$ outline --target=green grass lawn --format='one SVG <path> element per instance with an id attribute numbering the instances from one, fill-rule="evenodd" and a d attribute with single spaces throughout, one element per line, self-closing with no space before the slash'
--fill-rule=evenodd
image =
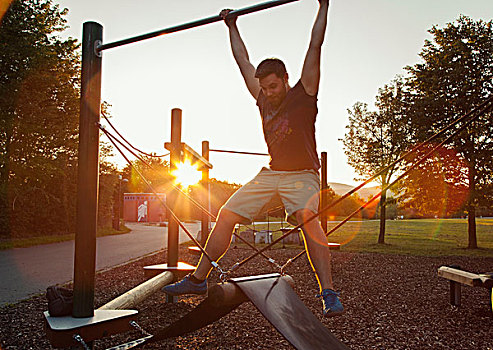
<path id="1" fill-rule="evenodd" d="M 397 254 L 421 256 L 460 256 L 493 257 L 493 219 L 486 219 L 476 218 L 478 249 L 466 249 L 468 242 L 467 219 L 425 219 L 403 220 L 387 220 L 386 228 L 385 244 L 377 244 L 379 229 L 379 220 L 349 221 L 329 236 L 329 241 L 343 244 L 340 251 L 361 252 L 373 252 L 391 254 Z M 267 229 L 267 225 L 255 225 L 256 230 Z M 276 230 L 280 225 L 270 224 L 270 230 Z M 329 230 L 337 224 L 329 222 L 328 226 Z M 274 238 L 278 238 L 279 234 L 274 234 Z"/>
<path id="2" fill-rule="evenodd" d="M 477 230 L 478 249 L 466 249 L 468 240 L 466 219 L 430 219 L 408 220 L 387 220 L 386 228 L 385 244 L 377 244 L 379 229 L 379 220 L 350 221 L 329 236 L 329 241 L 343 244 L 340 251 L 353 252 L 373 252 L 391 254 L 399 254 L 421 256 L 458 256 L 493 257 L 493 218 L 484 219 L 476 218 Z M 59 242 L 74 239 L 74 235 L 67 235 L 63 236 L 48 236 L 0 241 L 0 250 L 18 247 L 26 247 L 35 245 Z M 97 236 L 126 233 L 130 230 L 123 226 L 123 231 L 115 231 L 110 228 L 100 230 Z M 267 230 L 267 224 L 256 224 L 255 230 Z M 272 223 L 268 227 L 272 231 L 279 229 L 280 225 Z M 329 222 L 328 230 L 336 224 Z M 280 233 L 274 233 L 274 239 L 280 236 Z M 242 226 L 240 230 L 245 230 L 246 226 Z M 280 242 L 277 246 L 281 246 Z"/>
<path id="3" fill-rule="evenodd" d="M 427 256 L 474 256 L 493 257 L 493 219 L 478 219 L 476 220 L 477 230 L 477 238 L 479 249 L 467 250 L 468 238 L 467 219 L 431 219 L 409 220 L 388 220 L 386 226 L 385 245 L 377 244 L 379 225 L 379 221 L 349 222 L 330 236 L 330 241 L 341 243 L 345 251 L 358 251 Z"/>

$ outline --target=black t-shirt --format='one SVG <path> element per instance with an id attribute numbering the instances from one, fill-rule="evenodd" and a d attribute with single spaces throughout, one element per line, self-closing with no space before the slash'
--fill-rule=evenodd
<path id="1" fill-rule="evenodd" d="M 270 104 L 261 90 L 257 102 L 261 114 L 264 137 L 268 147 L 268 151 L 271 157 L 270 166 L 272 170 L 294 170 L 313 169 L 318 170 L 320 167 L 316 146 L 315 135 L 315 122 L 318 111 L 317 104 L 317 97 L 308 95 L 300 80 L 296 85 L 288 91 L 284 100 L 277 109 Z"/>

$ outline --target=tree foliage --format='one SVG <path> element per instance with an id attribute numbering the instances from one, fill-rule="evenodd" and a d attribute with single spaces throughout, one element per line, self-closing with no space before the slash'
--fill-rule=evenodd
<path id="1" fill-rule="evenodd" d="M 66 9 L 62 10 L 50 0 L 19 0 L 12 2 L 1 20 L 0 33 L 0 235 L 5 237 L 62 234 L 74 232 L 76 210 L 79 107 L 80 103 L 80 64 L 79 45 L 75 39 L 63 39 L 58 35 L 66 29 Z M 115 185 L 117 181 L 117 169 L 106 160 L 112 149 L 102 143 L 100 152 L 99 225 L 108 225 L 111 220 Z"/>
<path id="2" fill-rule="evenodd" d="M 453 149 L 442 147 L 436 150 L 421 164 L 412 168 L 410 172 L 405 179 L 398 184 L 396 191 L 400 194 L 399 199 L 400 203 L 399 207 L 413 217 L 456 217 L 464 215 L 464 209 L 468 196 L 467 173 L 467 164 L 456 153 Z M 416 162 L 435 147 L 432 145 L 424 145 L 424 147 L 411 156 L 408 160 L 411 164 Z"/>
<path id="3" fill-rule="evenodd" d="M 2 19 L 0 30 L 0 206 L 2 235 L 21 234 L 37 229 L 39 233 L 53 233 L 55 227 L 64 232 L 69 231 L 73 222 L 75 184 L 71 179 L 75 178 L 79 100 L 79 75 L 80 67 L 76 40 L 62 40 L 56 35 L 65 29 L 65 10 L 61 10 L 49 0 L 25 0 L 13 2 Z"/>
<path id="4" fill-rule="evenodd" d="M 476 21 L 461 15 L 457 21 L 448 24 L 443 28 L 434 27 L 429 30 L 434 39 L 427 40 L 421 53 L 422 62 L 407 68 L 409 75 L 408 84 L 412 93 L 413 109 L 409 116 L 415 129 L 416 141 L 422 141 L 437 131 L 453 122 L 477 106 L 493 93 L 493 22 Z M 492 113 L 488 112 L 479 118 L 463 132 L 456 137 L 446 146 L 467 164 L 466 180 L 469 193 L 466 208 L 469 220 L 469 248 L 477 247 L 475 220 L 477 206 L 492 206 L 491 186 L 493 167 L 493 132 Z M 455 174 L 455 178 L 447 178 L 448 183 L 458 183 L 463 180 L 462 168 L 444 174 Z"/>
<path id="5" fill-rule="evenodd" d="M 380 202 L 380 226 L 379 243 L 384 243 L 387 196 L 385 188 L 391 181 L 392 177 L 400 168 L 400 164 L 392 165 L 407 149 L 410 142 L 409 123 L 407 117 L 407 107 L 406 98 L 407 94 L 404 90 L 404 84 L 402 78 L 398 77 L 394 81 L 380 89 L 375 104 L 377 111 L 370 111 L 365 103 L 357 102 L 349 111 L 349 120 L 345 136 L 342 140 L 349 164 L 355 169 L 356 173 L 366 180 L 378 172 L 383 171 L 377 179 L 383 189 Z"/>
<path id="6" fill-rule="evenodd" d="M 124 191 L 135 193 L 151 193 L 152 190 L 141 177 L 138 173 L 142 174 L 156 192 L 161 193 L 165 193 L 169 191 L 169 187 L 173 179 L 168 170 L 169 166 L 169 162 L 165 159 L 142 155 L 141 159 L 144 161 L 137 160 L 133 161 L 131 166 L 129 163 L 123 170 L 124 178 L 129 180 Z"/>
<path id="7" fill-rule="evenodd" d="M 364 104 L 357 103 L 350 112 L 349 130 L 344 141 L 349 161 L 360 175 L 390 163 L 385 154 L 399 155 L 409 144 L 418 145 L 479 105 L 493 94 L 493 22 L 476 21 L 461 15 L 457 21 L 448 24 L 443 28 L 434 26 L 429 31 L 433 38 L 426 41 L 420 55 L 422 62 L 406 68 L 408 75 L 396 86 L 400 92 L 390 96 L 388 86 L 378 92 L 377 103 L 378 112 L 369 112 Z M 464 210 L 468 216 L 469 248 L 477 248 L 475 217 L 478 206 L 484 212 L 493 205 L 493 138 L 492 111 L 483 114 L 473 123 L 421 164 L 416 166 L 400 183 L 398 188 L 401 195 L 401 205 L 423 216 L 445 216 L 456 215 Z M 385 132 L 378 120 L 382 111 L 399 112 L 390 114 L 393 121 L 397 117 L 398 138 Z M 424 145 L 421 150 L 407 159 L 408 167 L 431 149 L 433 145 Z M 434 141 L 438 143 L 453 132 L 453 127 Z M 383 142 L 375 135 L 382 135 Z M 381 178 L 381 183 L 389 179 Z"/>

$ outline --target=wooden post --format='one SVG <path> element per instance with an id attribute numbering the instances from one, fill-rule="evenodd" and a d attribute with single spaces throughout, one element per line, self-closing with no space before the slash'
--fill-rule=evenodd
<path id="1" fill-rule="evenodd" d="M 103 26 L 94 22 L 85 22 L 83 26 L 82 53 L 81 98 L 80 107 L 79 143 L 78 156 L 78 173 L 77 204 L 74 271 L 74 301 L 72 315 L 77 318 L 93 317 L 94 313 L 94 294 L 96 250 L 96 242 L 99 172 L 99 130 L 101 95 L 101 73 L 102 59 L 95 49 L 102 39 Z"/>
<path id="2" fill-rule="evenodd" d="M 450 280 L 450 303 L 455 306 L 460 306 L 461 304 L 461 283 Z"/>
<path id="3" fill-rule="evenodd" d="M 201 181 L 202 185 L 202 201 L 201 205 L 211 213 L 210 202 L 210 189 L 209 172 L 209 168 L 203 165 L 202 170 L 202 177 Z M 209 235 L 210 223 L 210 218 L 208 214 L 202 211 L 201 220 L 201 240 L 200 242 L 203 248 L 205 246 L 207 239 Z M 202 141 L 202 157 L 208 161 L 209 161 L 209 141 Z"/>
<path id="4" fill-rule="evenodd" d="M 177 164 L 181 161 L 181 137 L 182 115 L 182 110 L 177 108 L 172 109 L 171 124 L 171 139 L 170 162 L 170 172 L 176 169 Z M 167 267 L 178 267 L 179 245 L 179 224 L 171 214 L 170 210 L 167 209 L 168 224 Z M 166 199 L 168 207 L 172 210 L 174 210 L 178 196 L 178 190 L 173 187 L 168 194 Z M 166 299 L 168 303 L 172 303 L 176 300 L 173 296 L 167 295 Z"/>
<path id="5" fill-rule="evenodd" d="M 327 196 L 328 183 L 327 182 L 327 152 L 321 152 L 321 185 L 320 204 L 320 208 L 324 208 L 328 205 Z M 324 232 L 327 233 L 327 213 L 326 211 L 320 214 L 321 225 Z"/>
<path id="6" fill-rule="evenodd" d="M 176 165 L 181 161 L 181 137 L 182 115 L 182 110 L 177 108 L 172 109 L 171 124 L 171 140 L 170 163 L 170 171 L 176 169 Z M 178 263 L 179 224 L 168 211 L 168 262 L 168 267 L 176 267 Z M 167 203 L 170 209 L 174 210 L 176 201 L 178 196 L 178 192 L 176 189 L 172 189 L 167 197 Z"/>

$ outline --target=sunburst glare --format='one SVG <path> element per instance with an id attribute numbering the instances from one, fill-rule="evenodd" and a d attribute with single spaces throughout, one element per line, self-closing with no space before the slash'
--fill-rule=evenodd
<path id="1" fill-rule="evenodd" d="M 201 180 L 201 172 L 197 170 L 197 166 L 193 164 L 187 159 L 183 162 L 177 164 L 177 168 L 171 173 L 175 178 L 175 183 L 180 184 L 182 187 L 187 188 L 196 184 Z"/>

